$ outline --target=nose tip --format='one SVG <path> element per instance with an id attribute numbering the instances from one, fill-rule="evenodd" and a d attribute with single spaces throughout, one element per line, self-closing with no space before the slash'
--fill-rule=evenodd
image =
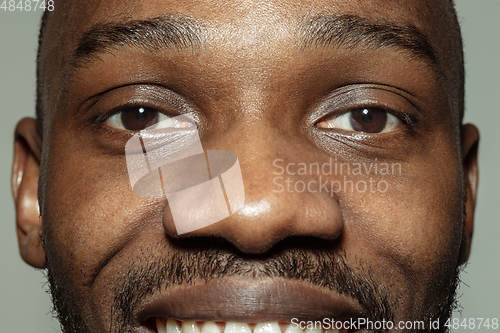
<path id="1" fill-rule="evenodd" d="M 280 241 L 293 236 L 302 236 L 315 237 L 326 240 L 334 240 L 341 234 L 343 227 L 343 221 L 340 210 L 335 200 L 324 200 L 327 198 L 320 198 L 306 195 L 298 201 L 288 197 L 283 199 L 278 196 L 271 196 L 261 200 L 247 203 L 235 214 L 222 223 L 232 224 L 225 230 L 221 229 L 223 236 L 231 242 L 240 250 L 245 253 L 258 254 L 265 253 Z"/>
<path id="2" fill-rule="evenodd" d="M 258 216 L 269 212 L 271 208 L 270 204 L 266 199 L 257 202 L 253 202 L 245 204 L 241 209 L 236 212 L 237 214 L 245 217 L 246 218 L 253 218 L 258 217 Z"/>

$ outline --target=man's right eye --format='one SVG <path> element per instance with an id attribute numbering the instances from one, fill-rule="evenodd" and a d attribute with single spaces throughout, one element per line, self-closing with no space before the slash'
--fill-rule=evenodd
<path id="1" fill-rule="evenodd" d="M 148 128 L 149 130 L 167 128 L 188 128 L 195 125 L 193 123 L 185 119 L 173 118 L 153 109 L 145 107 L 132 107 L 115 114 L 108 118 L 105 122 L 106 125 L 116 129 L 132 131 L 140 131 Z"/>
<path id="2" fill-rule="evenodd" d="M 370 134 L 389 133 L 399 130 L 404 126 L 402 121 L 395 116 L 383 110 L 375 108 L 361 108 L 338 116 L 334 116 L 320 121 L 316 124 L 319 128 L 332 129 L 341 129 L 346 131 L 367 133 Z"/>

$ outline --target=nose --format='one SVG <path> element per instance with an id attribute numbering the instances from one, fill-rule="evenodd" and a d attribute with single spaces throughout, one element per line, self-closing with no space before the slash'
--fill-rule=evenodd
<path id="1" fill-rule="evenodd" d="M 332 192 L 319 190 L 319 175 L 315 172 L 298 174 L 296 166 L 300 163 L 307 165 L 317 162 L 318 152 L 312 152 L 311 146 L 304 140 L 292 139 L 279 130 L 257 124 L 251 125 L 241 121 L 232 124 L 212 141 L 203 143 L 205 149 L 219 149 L 230 150 L 236 154 L 240 163 L 245 195 L 244 204 L 227 218 L 203 228 L 179 235 L 176 230 L 170 209 L 166 208 L 163 215 L 163 221 L 166 232 L 170 237 L 180 239 L 185 237 L 208 236 L 223 238 L 231 243 L 242 252 L 250 254 L 258 254 L 265 253 L 280 241 L 293 236 L 317 237 L 326 240 L 335 240 L 343 231 L 343 220 L 342 213 L 336 198 L 331 196 Z"/>

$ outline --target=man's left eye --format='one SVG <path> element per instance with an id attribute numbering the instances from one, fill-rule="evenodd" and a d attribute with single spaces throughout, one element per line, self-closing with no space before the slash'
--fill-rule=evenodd
<path id="1" fill-rule="evenodd" d="M 374 108 L 361 108 L 345 113 L 341 115 L 325 119 L 317 123 L 318 128 L 333 129 L 339 129 L 347 131 L 368 133 L 372 134 L 377 133 L 389 133 L 398 130 L 403 124 L 403 122 L 395 116 L 383 110 Z"/>
<path id="2" fill-rule="evenodd" d="M 150 130 L 154 129 L 169 128 L 186 128 L 191 127 L 192 123 L 186 120 L 182 120 L 170 117 L 156 110 L 145 107 L 132 107 L 111 116 L 104 122 L 109 126 L 118 129 L 132 131 L 139 131 L 144 130 L 147 128 Z"/>

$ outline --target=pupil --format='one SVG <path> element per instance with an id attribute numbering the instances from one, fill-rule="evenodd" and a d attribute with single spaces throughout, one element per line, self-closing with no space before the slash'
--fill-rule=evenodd
<path id="1" fill-rule="evenodd" d="M 146 120 L 147 118 L 147 113 L 144 108 L 140 108 L 138 111 L 140 112 L 136 114 L 136 120 L 142 122 Z"/>
<path id="2" fill-rule="evenodd" d="M 366 123 L 370 123 L 372 120 L 372 115 L 371 115 L 369 110 L 368 109 L 364 109 L 362 112 L 362 117 L 361 117 L 364 122 Z"/>

